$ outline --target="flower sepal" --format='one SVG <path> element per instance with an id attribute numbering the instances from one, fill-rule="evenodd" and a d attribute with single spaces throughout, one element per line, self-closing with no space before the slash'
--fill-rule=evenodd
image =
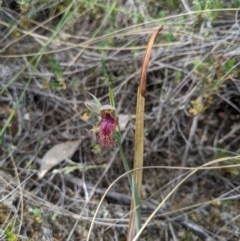
<path id="1" fill-rule="evenodd" d="M 91 111 L 91 113 L 100 115 L 100 121 L 97 126 L 96 126 L 92 129 L 89 131 L 98 132 L 98 138 L 101 144 L 106 147 L 114 147 L 116 143 L 115 134 L 116 131 L 118 131 L 118 118 L 116 114 L 116 108 L 109 104 L 105 105 L 101 105 L 100 101 L 93 95 L 89 93 L 93 98 L 95 102 L 84 102 L 85 106 Z"/>

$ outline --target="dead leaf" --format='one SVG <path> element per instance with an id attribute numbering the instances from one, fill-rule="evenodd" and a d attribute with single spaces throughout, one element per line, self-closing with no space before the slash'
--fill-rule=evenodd
<path id="1" fill-rule="evenodd" d="M 135 118 L 137 116 L 135 115 L 119 114 L 118 116 L 119 120 L 118 120 L 120 128 L 120 130 L 125 130 L 127 126 L 127 125 L 131 119 Z"/>
<path id="2" fill-rule="evenodd" d="M 58 144 L 54 146 L 48 151 L 47 151 L 42 160 L 40 164 L 41 165 L 39 173 L 38 172 L 39 178 L 41 178 L 51 169 L 55 166 L 63 161 L 68 158 L 71 158 L 74 153 L 77 149 L 81 141 L 82 140 L 78 140 L 76 141 L 70 141 Z"/>
<path id="3" fill-rule="evenodd" d="M 81 115 L 80 119 L 84 121 L 88 121 L 90 117 L 89 113 L 86 111 Z"/>

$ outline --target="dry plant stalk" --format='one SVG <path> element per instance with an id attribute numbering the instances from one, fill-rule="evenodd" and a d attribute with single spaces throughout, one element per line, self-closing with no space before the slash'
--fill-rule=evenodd
<path id="1" fill-rule="evenodd" d="M 134 164 L 133 168 L 137 170 L 133 174 L 134 181 L 135 181 L 139 197 L 137 198 L 141 199 L 142 181 L 142 175 L 143 171 L 142 169 L 143 165 L 144 143 L 144 120 L 145 98 L 146 80 L 147 74 L 147 70 L 150 57 L 152 49 L 157 34 L 163 29 L 163 25 L 153 32 L 149 40 L 143 60 L 142 64 L 139 84 L 138 91 L 137 99 L 136 114 L 136 122 L 134 152 Z M 135 207 L 134 200 L 132 196 L 131 205 L 131 211 L 129 224 L 128 229 L 128 233 L 127 240 L 132 241 L 135 236 L 137 232 L 137 220 L 136 209 L 140 209 L 142 207 Z"/>

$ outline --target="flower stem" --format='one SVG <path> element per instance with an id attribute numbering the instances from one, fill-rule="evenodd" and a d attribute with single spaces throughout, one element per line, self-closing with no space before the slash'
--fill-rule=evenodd
<path id="1" fill-rule="evenodd" d="M 130 173 L 127 174 L 127 175 L 130 185 L 132 193 L 136 215 L 137 219 L 136 218 L 137 229 L 140 230 L 141 226 L 141 215 L 140 200 L 137 186 L 132 174 Z M 121 135 L 120 131 L 117 131 L 116 134 L 117 141 L 117 145 L 118 145 L 121 158 L 123 162 L 124 167 L 126 172 L 129 172 L 130 170 L 125 154 L 122 146 L 121 139 Z M 117 128 L 120 130 L 120 127 Z"/>

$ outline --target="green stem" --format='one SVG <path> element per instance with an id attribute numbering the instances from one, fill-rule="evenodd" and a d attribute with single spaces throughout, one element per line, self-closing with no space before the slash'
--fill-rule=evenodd
<path id="1" fill-rule="evenodd" d="M 140 230 L 141 226 L 141 208 L 139 196 L 137 186 L 132 174 L 128 171 L 130 171 L 130 169 L 124 152 L 121 141 L 121 134 L 119 130 L 118 132 L 117 130 L 116 135 L 117 139 L 117 143 L 119 148 L 120 155 L 123 162 L 124 167 L 126 172 L 129 172 L 127 175 L 130 185 L 134 201 L 134 205 L 137 219 L 137 229 Z M 118 126 L 118 129 L 120 130 L 120 126 Z"/>
<path id="2" fill-rule="evenodd" d="M 130 171 L 130 169 L 127 161 L 126 158 L 122 145 L 121 140 L 121 135 L 120 131 L 119 131 L 116 132 L 117 139 L 117 143 L 119 150 L 121 158 L 123 162 L 124 167 L 126 172 L 128 172 Z M 133 174 L 129 173 L 127 175 L 131 188 L 132 190 L 132 175 Z M 118 129 L 120 130 L 120 126 L 118 126 Z"/>

